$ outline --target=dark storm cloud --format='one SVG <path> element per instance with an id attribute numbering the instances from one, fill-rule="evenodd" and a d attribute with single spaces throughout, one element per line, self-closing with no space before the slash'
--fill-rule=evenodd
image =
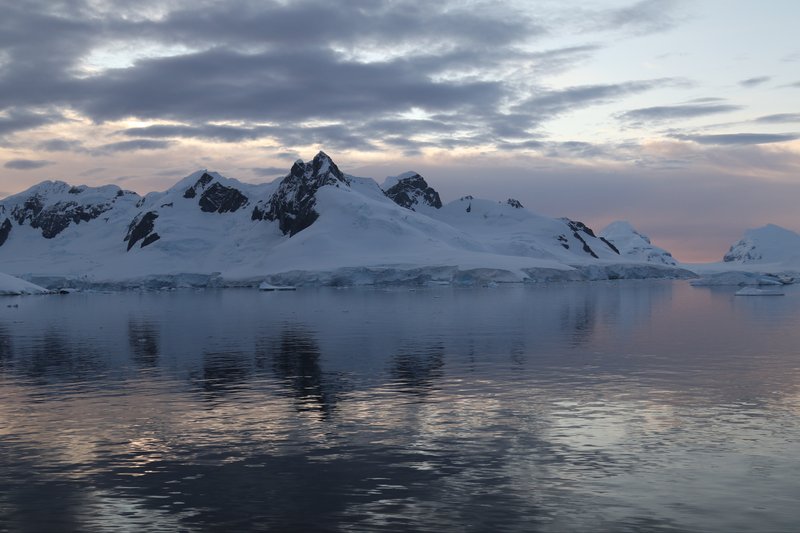
<path id="1" fill-rule="evenodd" d="M 734 111 L 742 109 L 741 106 L 725 104 L 709 104 L 699 103 L 697 104 L 688 104 L 664 106 L 657 106 L 635 109 L 623 113 L 618 117 L 625 121 L 638 123 L 657 122 L 661 122 L 678 119 L 684 119 L 704 116 Z"/>
<path id="2" fill-rule="evenodd" d="M 82 55 L 88 52 L 92 45 L 102 37 L 102 23 L 82 16 L 83 7 L 82 2 L 35 2 L 5 2 L 0 20 L 0 50 L 7 60 L 0 71 L 0 108 L 44 106 L 67 102 L 76 95 L 76 88 L 71 70 Z M 74 16 L 67 16 L 70 11 Z"/>
<path id="3" fill-rule="evenodd" d="M 345 115 L 359 111 L 361 100 L 365 113 L 409 108 L 415 106 L 451 109 L 484 97 L 490 105 L 499 96 L 498 83 L 476 82 L 433 82 L 430 77 L 457 63 L 479 62 L 484 57 L 513 51 L 504 47 L 543 31 L 524 16 L 430 6 L 421 2 L 335 4 L 304 1 L 286 4 L 234 2 L 172 12 L 157 21 L 128 22 L 117 17 L 68 19 L 49 10 L 37 12 L 26 5 L 4 12 L 0 45 L 13 58 L 0 82 L 0 104 L 30 105 L 60 100 L 99 121 L 128 116 L 158 118 L 245 119 L 274 118 L 292 120 Z M 140 61 L 131 68 L 110 70 L 93 76 L 76 79 L 70 69 L 95 45 L 112 38 L 134 43 L 149 39 L 154 42 L 200 47 L 200 51 L 163 59 Z M 392 44 L 414 45 L 421 48 L 403 55 L 403 59 L 365 63 L 349 60 L 341 50 L 363 51 L 372 39 L 381 42 L 366 49 L 391 51 Z"/>
<path id="4" fill-rule="evenodd" d="M 760 76 L 758 77 L 754 77 L 746 79 L 740 81 L 739 84 L 744 87 L 755 87 L 767 82 L 773 78 L 770 76 Z"/>
<path id="5" fill-rule="evenodd" d="M 299 0 L 290 2 L 237 0 L 229 2 L 144 1 L 132 7 L 128 2 L 65 0 L 46 2 L 18 2 L 5 6 L 0 23 L 0 55 L 5 61 L 0 72 L 0 108 L 22 110 L 0 118 L 0 132 L 31 128 L 57 119 L 32 111 L 49 105 L 73 111 L 96 122 L 130 118 L 173 121 L 181 124 L 128 129 L 121 133 L 141 140 L 191 138 L 228 142 L 270 138 L 283 145 L 318 143 L 335 148 L 372 150 L 383 141 L 397 145 L 404 136 L 409 149 L 430 145 L 433 137 L 441 147 L 526 140 L 542 122 L 571 109 L 608 101 L 651 88 L 657 82 L 636 82 L 538 92 L 508 75 L 513 70 L 542 74 L 559 71 L 594 54 L 601 46 L 591 43 L 531 52 L 531 41 L 564 23 L 552 18 L 537 20 L 509 6 L 501 10 L 489 4 L 431 3 L 420 0 L 401 0 L 392 2 Z M 636 32 L 656 31 L 672 24 L 673 1 L 644 0 L 619 9 L 592 12 L 594 27 L 617 27 Z M 173 47 L 170 57 L 140 58 L 128 67 L 86 72 L 80 69 L 91 51 L 110 46 L 133 51 Z M 122 141 L 94 150 L 103 153 L 169 146 Z M 408 112 L 416 110 L 440 118 L 406 119 Z M 52 143 L 49 151 L 70 149 L 65 144 Z M 413 137 L 427 134 L 425 142 Z M 511 114 L 506 109 L 520 103 Z"/>
<path id="6" fill-rule="evenodd" d="M 4 165 L 4 168 L 16 170 L 28 170 L 37 169 L 54 164 L 54 161 L 40 160 L 17 159 L 7 161 Z"/>
<path id="7" fill-rule="evenodd" d="M 191 5 L 173 11 L 158 21 L 145 21 L 137 25 L 138 32 L 160 38 L 167 36 L 180 42 L 204 45 L 211 39 L 222 44 L 238 44 L 244 41 L 268 45 L 282 45 L 291 44 L 297 47 L 320 48 L 332 43 L 351 44 L 355 41 L 378 44 L 383 47 L 412 42 L 422 45 L 445 42 L 464 45 L 501 46 L 529 36 L 543 33 L 545 29 L 520 13 L 511 10 L 481 9 L 477 6 L 459 6 L 457 2 L 444 2 L 436 4 L 415 0 L 388 2 L 369 2 L 358 0 L 335 2 L 300 0 L 291 2 L 236 2 L 212 3 L 201 8 Z"/>
<path id="8" fill-rule="evenodd" d="M 782 113 L 780 114 L 775 114 L 759 117 L 754 121 L 762 123 L 800 123 L 800 113 Z"/>
<path id="9" fill-rule="evenodd" d="M 144 150 L 158 150 L 167 148 L 175 143 L 171 141 L 140 139 L 135 140 L 116 142 L 103 145 L 97 147 L 91 150 L 93 155 L 105 155 L 122 152 L 130 152 Z"/>
<path id="10" fill-rule="evenodd" d="M 674 139 L 689 141 L 705 145 L 753 145 L 775 143 L 791 141 L 800 138 L 800 135 L 794 134 L 775 134 L 753 133 L 737 133 L 733 134 L 675 134 L 671 135 Z"/>
<path id="11" fill-rule="evenodd" d="M 187 55 L 142 61 L 133 68 L 113 71 L 98 79 L 85 80 L 79 105 L 93 119 L 101 121 L 135 116 L 140 118 L 203 121 L 228 120 L 267 121 L 296 121 L 364 118 L 379 113 L 397 113 L 413 108 L 441 111 L 452 111 L 470 107 L 496 105 L 505 93 L 502 83 L 485 81 L 453 82 L 432 81 L 430 76 L 440 69 L 425 66 L 429 59 L 406 58 L 369 64 L 343 60 L 332 51 L 272 51 L 252 55 L 221 48 Z"/>

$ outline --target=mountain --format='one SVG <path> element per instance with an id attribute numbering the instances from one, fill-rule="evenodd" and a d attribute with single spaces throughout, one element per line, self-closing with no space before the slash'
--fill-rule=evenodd
<path id="1" fill-rule="evenodd" d="M 387 197 L 402 207 L 413 210 L 424 207 L 439 209 L 443 206 L 438 192 L 428 185 L 424 178 L 419 174 L 415 172 L 408 172 L 402 175 L 387 178 L 383 185 L 383 189 Z"/>
<path id="2" fill-rule="evenodd" d="M 491 281 L 533 281 L 549 279 L 595 279 L 627 277 L 682 276 L 687 272 L 653 266 L 636 257 L 621 256 L 615 246 L 578 221 L 541 216 L 523 207 L 517 199 L 499 202 L 466 196 L 446 204 L 420 174 L 411 172 L 386 180 L 383 190 L 374 180 L 346 174 L 322 151 L 309 162 L 296 161 L 285 177 L 267 184 L 248 184 L 203 169 L 186 177 L 167 190 L 142 196 L 114 187 L 72 187 L 62 182 L 46 182 L 0 202 L 0 259 L 6 271 L 46 285 L 70 283 L 89 285 L 117 284 L 159 286 L 225 284 L 251 284 L 255 280 L 271 279 L 279 283 L 344 285 L 379 283 L 481 283 Z"/>
<path id="3" fill-rule="evenodd" d="M 132 198 L 139 199 L 138 195 L 129 191 L 124 191 L 114 185 L 92 188 L 84 186 L 73 187 L 62 181 L 45 181 L 21 193 L 4 199 L 0 205 L 0 244 L 5 243 L 14 227 L 13 222 L 38 230 L 45 239 L 52 239 L 72 225 L 89 222 L 96 219 L 114 207 L 117 202 L 128 203 Z"/>
<path id="4" fill-rule="evenodd" d="M 629 259 L 673 266 L 678 264 L 669 252 L 652 244 L 648 236 L 638 231 L 627 221 L 617 221 L 610 224 L 600 232 L 600 238 L 614 246 L 622 256 Z"/>
<path id="5" fill-rule="evenodd" d="M 769 224 L 763 227 L 747 230 L 742 238 L 731 246 L 729 250 L 723 257 L 723 262 L 748 263 L 779 263 L 800 265 L 800 235 L 794 232 L 776 225 Z"/>

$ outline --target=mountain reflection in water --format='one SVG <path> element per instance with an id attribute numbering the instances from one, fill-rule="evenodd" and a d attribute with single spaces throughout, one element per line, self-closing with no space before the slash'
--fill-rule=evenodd
<path id="1" fill-rule="evenodd" d="M 791 286 L 783 299 L 735 299 L 732 290 L 691 288 L 685 283 L 631 281 L 485 289 L 377 290 L 301 290 L 290 294 L 232 290 L 202 292 L 95 294 L 7 299 L 20 307 L 0 307 L 0 530 L 298 530 L 719 531 L 792 530 L 800 519 L 797 511 L 800 435 L 798 413 L 800 292 Z"/>

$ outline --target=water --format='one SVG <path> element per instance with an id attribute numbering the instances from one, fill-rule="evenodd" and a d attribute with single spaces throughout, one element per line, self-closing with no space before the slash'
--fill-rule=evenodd
<path id="1" fill-rule="evenodd" d="M 800 331 L 800 291 L 791 286 L 783 298 L 734 297 L 731 289 L 692 288 L 683 282 L 612 282 L 484 289 L 378 290 L 306 290 L 289 293 L 261 293 L 249 290 L 157 293 L 88 294 L 0 299 L 0 530 L 217 531 L 269 530 L 568 531 L 792 531 L 800 528 Z"/>

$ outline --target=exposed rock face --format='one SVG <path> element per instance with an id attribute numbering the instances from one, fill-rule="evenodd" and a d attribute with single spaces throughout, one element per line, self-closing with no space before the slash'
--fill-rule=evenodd
<path id="1" fill-rule="evenodd" d="M 739 262 L 746 263 L 759 261 L 763 258 L 762 254 L 749 243 L 743 240 L 741 240 L 731 246 L 728 252 L 726 252 L 723 258 L 723 262 Z"/>
<path id="2" fill-rule="evenodd" d="M 187 189 L 184 193 L 183 197 L 188 199 L 196 197 L 198 189 L 204 189 L 213 179 L 213 177 L 207 173 L 204 173 L 193 186 Z"/>
<path id="3" fill-rule="evenodd" d="M 583 223 L 579 221 L 574 221 L 567 218 L 561 219 L 566 223 L 576 239 L 582 243 L 582 250 L 588 254 L 595 258 L 599 258 L 599 257 L 582 236 L 581 233 L 588 235 L 592 237 L 596 237 L 593 231 Z M 565 248 L 569 249 L 569 245 L 565 245 L 565 241 L 560 238 L 558 239 Z"/>
<path id="4" fill-rule="evenodd" d="M 396 184 L 384 192 L 386 196 L 402 207 L 413 210 L 420 205 L 424 205 L 439 209 L 443 206 L 437 191 L 430 187 L 421 175 L 414 173 L 412 175 L 399 179 Z"/>
<path id="5" fill-rule="evenodd" d="M 612 223 L 600 232 L 600 238 L 610 246 L 614 246 L 621 255 L 635 260 L 674 266 L 678 264 L 669 252 L 652 244 L 649 237 L 638 231 L 629 223 L 625 221 L 617 221 Z"/>
<path id="6" fill-rule="evenodd" d="M 620 256 L 620 251 L 613 243 L 602 237 L 597 237 L 593 230 L 580 221 L 576 221 L 566 218 L 562 218 L 573 232 L 573 236 L 583 244 L 582 249 L 593 257 L 598 259 L 598 256 L 581 235 L 581 233 L 598 239 L 602 242 L 612 251 L 616 254 Z"/>
<path id="7" fill-rule="evenodd" d="M 236 188 L 225 186 L 218 182 L 212 183 L 215 178 L 206 171 L 193 185 L 185 190 L 183 197 L 187 199 L 191 199 L 196 198 L 200 193 L 199 206 L 203 212 L 215 213 L 221 213 L 234 212 L 246 205 L 250 200 Z"/>
<path id="8" fill-rule="evenodd" d="M 349 186 L 349 181 L 330 158 L 323 152 L 319 152 L 311 162 L 305 163 L 299 160 L 294 164 L 289 174 L 281 182 L 275 193 L 266 201 L 255 205 L 251 219 L 262 220 L 278 221 L 280 229 L 283 233 L 292 236 L 308 227 L 320 216 L 314 209 L 316 202 L 316 194 L 320 187 L 327 186 Z"/>
<path id="9" fill-rule="evenodd" d="M 44 198 L 38 194 L 34 194 L 20 206 L 16 206 L 11 212 L 12 218 L 20 225 L 27 224 L 34 228 L 42 230 L 42 236 L 49 239 L 54 237 L 73 223 L 88 222 L 98 217 L 103 213 L 111 209 L 114 201 L 100 204 L 79 204 L 75 201 L 62 201 L 46 206 Z M 78 193 L 70 192 L 70 194 L 79 194 L 80 189 Z"/>
<path id="10" fill-rule="evenodd" d="M 610 241 L 609 240 L 605 238 L 607 237 L 600 236 L 600 240 L 604 242 L 608 247 L 618 254 L 621 254 L 620 250 Z"/>
<path id="11" fill-rule="evenodd" d="M 10 219 L 6 218 L 0 227 L 0 246 L 2 246 L 6 241 L 9 235 L 12 228 L 12 224 Z"/>
<path id="12" fill-rule="evenodd" d="M 248 203 L 248 198 L 236 189 L 231 187 L 224 186 L 215 182 L 212 186 L 205 190 L 200 199 L 199 203 L 200 207 L 203 212 L 214 212 L 219 213 L 234 212 Z"/>
<path id="13" fill-rule="evenodd" d="M 800 258 L 800 234 L 773 224 L 768 224 L 762 227 L 747 230 L 742 239 L 733 244 L 723 258 L 724 262 L 739 262 L 743 263 L 760 262 L 780 262 L 789 260 L 794 261 Z"/>
<path id="14" fill-rule="evenodd" d="M 151 211 L 144 214 L 137 215 L 129 226 L 127 234 L 124 239 L 128 244 L 127 249 L 129 252 L 138 241 L 142 240 L 142 248 L 161 238 L 158 234 L 154 232 L 154 222 L 158 217 L 158 213 Z"/>
<path id="15" fill-rule="evenodd" d="M 574 232 L 581 232 L 586 234 L 592 237 L 596 237 L 596 236 L 592 229 L 587 226 L 583 223 L 579 221 L 574 221 L 570 219 L 566 218 L 563 219 Z"/>
<path id="16" fill-rule="evenodd" d="M 516 209 L 522 209 L 523 207 L 522 203 L 515 199 L 511 198 L 510 198 L 506 201 L 507 205 L 508 205 Z"/>

